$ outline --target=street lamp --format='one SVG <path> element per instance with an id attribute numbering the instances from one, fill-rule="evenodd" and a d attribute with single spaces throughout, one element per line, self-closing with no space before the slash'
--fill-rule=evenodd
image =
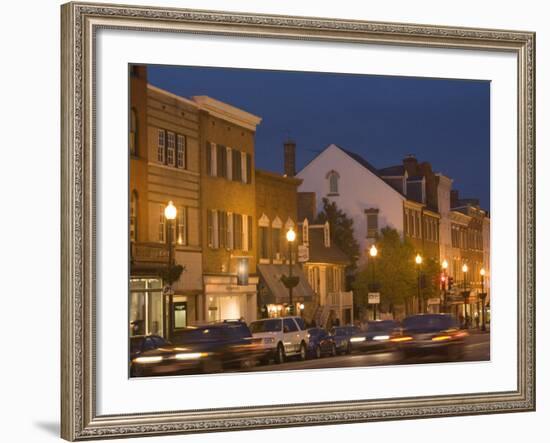
<path id="1" fill-rule="evenodd" d="M 466 326 L 467 310 L 467 304 L 469 296 L 469 292 L 467 292 L 466 287 L 466 278 L 468 270 L 468 268 L 467 264 L 463 264 L 462 268 L 463 276 L 463 288 L 464 308 L 464 319 Z"/>
<path id="2" fill-rule="evenodd" d="M 375 259 L 377 255 L 378 251 L 375 245 L 373 244 L 370 249 L 369 253 L 372 259 L 372 288 L 375 290 L 372 292 L 378 292 L 377 289 L 375 271 Z M 377 314 L 377 310 L 376 303 L 373 303 L 373 319 L 376 320 Z"/>
<path id="3" fill-rule="evenodd" d="M 443 291 L 443 311 L 446 312 L 447 310 L 447 275 L 448 263 L 446 259 L 444 259 L 441 264 L 441 266 L 443 271 L 443 275 L 441 279 L 442 283 Z"/>
<path id="4" fill-rule="evenodd" d="M 485 303 L 487 294 L 485 292 L 484 281 L 486 272 L 484 268 L 481 268 L 480 272 L 481 280 L 481 284 L 482 290 L 480 295 L 482 307 L 482 322 L 481 329 L 482 331 L 486 331 L 486 327 L 485 308 Z"/>
<path id="5" fill-rule="evenodd" d="M 289 267 L 289 276 L 287 280 L 287 287 L 289 291 L 289 298 L 290 314 L 293 314 L 294 310 L 293 301 L 293 295 L 294 279 L 292 273 L 292 245 L 296 238 L 296 234 L 292 227 L 290 227 L 286 234 L 286 238 L 288 243 Z"/>
<path id="6" fill-rule="evenodd" d="M 422 310 L 421 299 L 421 293 L 420 295 L 421 290 L 420 286 L 421 280 L 420 276 L 421 278 L 420 268 L 422 264 L 422 258 L 418 252 L 415 258 L 415 262 L 417 266 L 417 282 L 418 302 L 418 311 L 420 314 Z"/>
<path id="7" fill-rule="evenodd" d="M 173 297 L 173 292 L 171 287 L 172 283 L 171 278 L 171 273 L 173 265 L 173 256 L 172 233 L 172 223 L 176 218 L 177 214 L 177 210 L 172 201 L 169 201 L 168 205 L 165 207 L 164 214 L 167 221 L 167 238 L 168 256 L 167 271 L 166 275 L 168 280 L 167 282 L 169 298 L 170 325 L 170 329 L 168 330 L 166 335 L 170 336 L 172 328 L 172 319 Z"/>

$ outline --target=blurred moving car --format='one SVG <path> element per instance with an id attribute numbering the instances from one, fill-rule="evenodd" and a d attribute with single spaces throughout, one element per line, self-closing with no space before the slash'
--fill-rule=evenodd
<path id="1" fill-rule="evenodd" d="M 349 326 L 339 326 L 331 328 L 330 333 L 334 341 L 336 347 L 337 353 L 343 353 L 350 354 L 351 350 L 350 338 L 354 335 L 360 332 L 360 328 L 356 326 L 347 325 Z"/>
<path id="2" fill-rule="evenodd" d="M 142 354 L 143 352 L 148 351 L 165 346 L 170 344 L 163 338 L 157 335 L 138 335 L 130 337 L 130 359 L 132 360 Z"/>
<path id="3" fill-rule="evenodd" d="M 309 356 L 316 358 L 320 358 L 324 355 L 328 355 L 335 356 L 337 352 L 333 337 L 323 328 L 311 328 L 307 330 L 309 340 L 307 350 Z"/>
<path id="4" fill-rule="evenodd" d="M 208 373 L 217 372 L 230 367 L 250 367 L 264 357 L 265 351 L 261 341 L 253 338 L 245 322 L 231 321 L 205 325 L 186 329 L 172 336 L 172 345 L 168 344 L 159 348 L 144 352 L 138 357 L 132 360 L 132 373 L 136 376 L 187 373 Z"/>
<path id="5" fill-rule="evenodd" d="M 351 351 L 362 351 L 385 350 L 394 349 L 393 343 L 389 340 L 399 332 L 399 324 L 393 320 L 379 320 L 377 321 L 368 321 L 364 326 L 363 330 L 353 335 L 350 339 L 350 343 Z"/>
<path id="6" fill-rule="evenodd" d="M 467 332 L 461 329 L 457 320 L 449 314 L 420 314 L 406 317 L 402 322 L 402 332 L 390 340 L 398 346 L 405 358 L 422 354 L 439 354 L 451 360 L 456 360 L 462 358 L 464 353 L 464 341 L 468 334 Z"/>
<path id="7" fill-rule="evenodd" d="M 303 318 L 292 316 L 288 317 L 268 318 L 255 321 L 250 324 L 250 329 L 254 338 L 261 339 L 267 355 L 264 361 L 274 358 L 277 363 L 283 363 L 288 357 L 297 356 L 302 360 L 306 360 L 307 352 L 308 335 Z"/>

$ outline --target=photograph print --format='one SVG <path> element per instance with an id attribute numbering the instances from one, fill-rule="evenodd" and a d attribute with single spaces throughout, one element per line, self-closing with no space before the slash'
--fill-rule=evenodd
<path id="1" fill-rule="evenodd" d="M 399 365 L 442 364 L 490 360 L 491 301 L 490 264 L 490 81 L 182 66 L 129 65 L 129 147 L 128 228 L 130 259 L 128 288 L 129 377 L 139 377 Z"/>

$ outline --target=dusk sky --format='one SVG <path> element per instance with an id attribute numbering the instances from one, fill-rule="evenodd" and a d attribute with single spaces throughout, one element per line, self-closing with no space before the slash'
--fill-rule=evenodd
<path id="1" fill-rule="evenodd" d="M 259 116 L 263 119 L 256 132 L 256 167 L 278 172 L 283 171 L 283 142 L 290 136 L 297 144 L 297 167 L 298 171 L 319 152 L 332 143 L 359 154 L 377 168 L 400 164 L 404 155 L 414 154 L 419 161 L 430 161 L 435 172 L 440 172 L 454 179 L 454 188 L 459 190 L 461 197 L 479 198 L 484 209 L 490 209 L 490 83 L 486 81 L 457 80 L 338 74 L 309 72 L 269 71 L 217 68 L 150 66 L 148 70 L 148 80 L 152 84 L 181 96 L 207 95 Z"/>

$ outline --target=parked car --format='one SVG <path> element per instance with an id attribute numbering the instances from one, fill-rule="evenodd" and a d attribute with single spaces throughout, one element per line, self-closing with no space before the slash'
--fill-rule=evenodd
<path id="1" fill-rule="evenodd" d="M 389 340 L 396 335 L 400 330 L 399 325 L 396 321 L 390 320 L 382 320 L 378 321 L 369 321 L 366 323 L 361 331 L 353 335 L 350 339 L 350 343 L 351 351 L 362 351 L 385 350 L 392 349 L 392 342 Z"/>
<path id="2" fill-rule="evenodd" d="M 307 330 L 309 340 L 307 349 L 308 351 L 308 356 L 315 358 L 320 358 L 324 355 L 328 355 L 335 356 L 337 352 L 333 337 L 323 328 L 311 328 Z"/>
<path id="3" fill-rule="evenodd" d="M 464 351 L 464 341 L 468 334 L 466 331 L 461 329 L 457 320 L 452 316 L 448 314 L 420 314 L 407 317 L 402 322 L 402 332 L 390 340 L 397 344 L 405 357 L 421 354 L 440 354 L 452 360 L 460 359 L 463 355 Z"/>
<path id="4" fill-rule="evenodd" d="M 188 328 L 175 334 L 172 338 L 173 344 L 142 353 L 139 358 L 132 361 L 134 373 L 138 375 L 163 375 L 185 373 L 207 373 L 218 372 L 226 368 L 250 367 L 263 358 L 265 353 L 261 340 L 254 339 L 245 322 L 235 321 L 203 325 L 198 327 Z"/>
<path id="5" fill-rule="evenodd" d="M 308 337 L 303 318 L 291 316 L 287 317 L 268 318 L 255 321 L 250 324 L 250 329 L 254 338 L 258 338 L 262 340 L 263 345 L 267 353 L 265 360 L 275 359 L 276 363 L 283 363 L 288 357 L 297 356 L 302 360 L 306 360 L 307 352 Z"/>
<path id="6" fill-rule="evenodd" d="M 331 328 L 330 333 L 334 342 L 336 347 L 337 353 L 345 353 L 350 354 L 351 350 L 350 338 L 354 335 L 360 332 L 360 328 L 356 326 L 339 326 Z"/>

